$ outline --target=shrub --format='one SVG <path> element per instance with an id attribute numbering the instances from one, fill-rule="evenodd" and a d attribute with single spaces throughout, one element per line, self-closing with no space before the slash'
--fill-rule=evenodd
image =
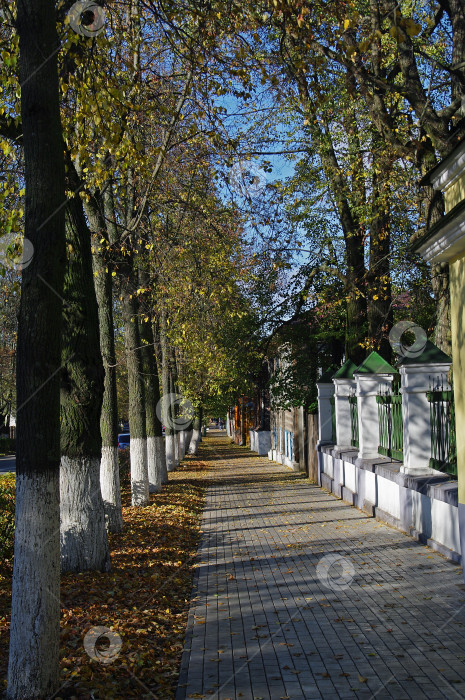
<path id="1" fill-rule="evenodd" d="M 7 570 L 11 570 L 14 546 L 14 524 L 15 502 L 15 474 L 0 475 L 0 571 L 4 572 Z"/>
<path id="2" fill-rule="evenodd" d="M 10 438 L 2 435 L 0 438 L 0 453 L 9 454 L 15 452 L 15 439 Z"/>

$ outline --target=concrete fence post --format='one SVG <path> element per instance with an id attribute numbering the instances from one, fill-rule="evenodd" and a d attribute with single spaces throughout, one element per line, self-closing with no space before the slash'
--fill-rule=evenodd
<path id="1" fill-rule="evenodd" d="M 430 404 L 427 398 L 427 392 L 433 389 L 450 390 L 448 375 L 453 360 L 428 340 L 421 354 L 403 357 L 399 364 L 401 380 L 403 431 L 403 449 L 404 459 L 401 472 L 413 474 L 431 471 L 429 462 L 431 454 L 431 431 Z"/>
<path id="2" fill-rule="evenodd" d="M 349 358 L 333 376 L 332 380 L 334 384 L 335 390 L 334 396 L 335 402 L 336 436 L 336 449 L 347 448 L 351 446 L 351 433 L 350 412 L 349 397 L 353 394 L 356 385 L 353 377 L 356 366 Z"/>
<path id="3" fill-rule="evenodd" d="M 390 392 L 393 380 L 398 371 L 384 360 L 377 352 L 373 351 L 355 371 L 357 404 L 359 435 L 359 459 L 370 459 L 378 456 L 379 434 L 378 405 L 376 400 L 377 394 Z"/>

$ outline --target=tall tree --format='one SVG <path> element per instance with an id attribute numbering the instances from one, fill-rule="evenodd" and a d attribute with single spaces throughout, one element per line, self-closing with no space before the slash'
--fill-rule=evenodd
<path id="1" fill-rule="evenodd" d="M 7 693 L 9 700 L 35 699 L 53 695 L 58 688 L 60 531 L 59 494 L 60 432 L 59 372 L 61 365 L 62 296 L 65 265 L 65 227 L 64 222 L 65 190 L 63 144 L 59 105 L 59 92 L 56 55 L 59 44 L 55 25 L 55 3 L 50 0 L 17 3 L 17 26 L 20 50 L 21 111 L 26 183 L 25 236 L 34 246 L 34 259 L 23 272 L 18 338 L 17 399 L 18 404 L 17 431 L 15 546 L 12 597 L 12 614 Z"/>
<path id="2" fill-rule="evenodd" d="M 66 238 L 68 253 L 64 285 L 63 368 L 61 386 L 61 454 L 60 479 L 61 546 L 62 571 L 98 570 L 107 572 L 110 568 L 110 557 L 105 524 L 105 516 L 100 484 L 101 437 L 100 430 L 100 421 L 104 384 L 104 369 L 100 350 L 98 312 L 93 280 L 90 232 L 86 224 L 81 198 L 77 193 L 69 200 L 66 210 Z M 68 162 L 68 176 L 76 189 L 77 174 L 73 169 L 72 164 Z"/>
<path id="3" fill-rule="evenodd" d="M 173 419 L 171 397 L 170 353 L 167 337 L 167 318 L 166 311 L 163 309 L 161 313 L 160 322 L 160 341 L 162 374 L 162 405 L 163 407 L 162 416 L 165 427 L 165 441 L 166 467 L 168 472 L 172 471 L 176 468 L 175 455 L 175 432 L 173 426 Z"/>
<path id="4" fill-rule="evenodd" d="M 115 210 L 111 202 L 112 190 L 109 182 L 103 194 L 96 192 L 84 206 L 93 236 L 93 263 L 95 287 L 98 308 L 100 332 L 100 347 L 105 371 L 104 390 L 100 423 L 102 442 L 102 450 L 100 466 L 100 483 L 105 512 L 107 527 L 110 532 L 119 532 L 123 529 L 118 452 L 118 413 L 116 375 L 116 358 L 113 310 L 113 263 L 108 247 L 116 241 L 117 236 L 115 223 L 111 220 Z"/>
<path id="5" fill-rule="evenodd" d="M 167 483 L 166 455 L 161 420 L 160 402 L 161 396 L 159 378 L 155 354 L 155 341 L 152 323 L 152 315 L 148 301 L 144 297 L 148 294 L 149 277 L 147 272 L 140 270 L 139 275 L 140 290 L 143 294 L 141 298 L 142 312 L 140 322 L 140 334 L 141 338 L 144 372 L 146 407 L 147 456 L 149 487 L 151 493 L 157 493 L 163 484 Z"/>
<path id="6" fill-rule="evenodd" d="M 130 443 L 131 495 L 133 506 L 139 506 L 149 505 L 149 490 L 147 456 L 147 441 L 145 395 L 142 353 L 139 323 L 139 311 L 137 299 L 135 295 L 136 288 L 134 282 L 135 270 L 134 272 L 131 259 L 126 265 L 126 275 L 123 281 L 122 296 L 122 308 L 124 327 L 124 335 L 128 376 L 129 400 L 129 423 L 131 436 Z"/>

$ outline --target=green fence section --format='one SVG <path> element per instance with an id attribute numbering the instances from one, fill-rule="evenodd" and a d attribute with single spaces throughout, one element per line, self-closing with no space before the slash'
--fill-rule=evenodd
<path id="1" fill-rule="evenodd" d="M 358 415 L 357 398 L 354 394 L 353 396 L 349 396 L 350 417 L 351 429 L 351 446 L 359 448 L 359 430 Z"/>
<path id="2" fill-rule="evenodd" d="M 457 476 L 456 442 L 455 407 L 453 390 L 435 390 L 427 392 L 427 397 L 430 404 L 431 436 L 431 450 L 430 467 L 444 472 L 453 476 Z"/>
<path id="3" fill-rule="evenodd" d="M 378 452 L 383 455 L 401 461 L 403 460 L 403 432 L 402 409 L 402 397 L 397 388 L 390 394 L 378 394 L 376 398 L 378 406 L 379 440 Z"/>
<path id="4" fill-rule="evenodd" d="M 336 423 L 335 402 L 335 398 L 333 395 L 330 399 L 331 414 L 332 428 L 332 441 L 335 445 L 336 443 Z"/>

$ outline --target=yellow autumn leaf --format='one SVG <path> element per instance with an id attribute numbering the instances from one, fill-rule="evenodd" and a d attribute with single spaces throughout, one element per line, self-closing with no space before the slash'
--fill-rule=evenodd
<path id="1" fill-rule="evenodd" d="M 360 42 L 359 47 L 359 48 L 361 52 L 365 52 L 369 47 L 371 44 L 371 39 L 369 38 Z"/>
<path id="2" fill-rule="evenodd" d="M 399 42 L 401 42 L 405 40 L 405 35 L 403 31 L 397 26 L 392 26 L 389 31 L 390 34 L 392 38 Z"/>
<path id="3" fill-rule="evenodd" d="M 421 25 L 416 23 L 413 19 L 409 18 L 408 18 L 403 21 L 403 26 L 405 30 L 410 37 L 417 36 L 421 31 Z"/>

